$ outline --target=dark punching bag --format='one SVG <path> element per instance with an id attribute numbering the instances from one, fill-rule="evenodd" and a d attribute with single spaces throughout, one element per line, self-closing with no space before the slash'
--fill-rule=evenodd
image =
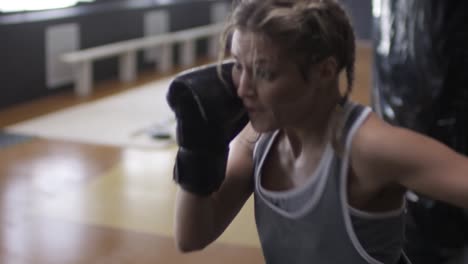
<path id="1" fill-rule="evenodd" d="M 383 119 L 392 124 L 412 129 L 441 141 L 453 149 L 463 154 L 468 155 L 468 0 L 373 0 L 373 29 L 374 49 L 372 107 Z M 468 217 L 464 210 L 439 201 L 434 201 L 419 194 L 413 194 L 414 199 L 408 199 L 407 252 L 414 264 L 441 263 L 459 252 L 468 240 Z"/>

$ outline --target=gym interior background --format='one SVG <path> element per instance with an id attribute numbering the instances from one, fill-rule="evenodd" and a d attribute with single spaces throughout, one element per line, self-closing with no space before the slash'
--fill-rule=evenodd
<path id="1" fill-rule="evenodd" d="M 175 187 L 171 180 L 173 160 L 175 149 L 174 142 L 154 142 L 162 139 L 151 137 L 169 121 L 159 112 L 164 112 L 164 86 L 173 75 L 190 66 L 182 66 L 182 45 L 174 45 L 170 51 L 174 67 L 168 72 L 155 71 L 158 61 L 158 51 L 142 50 L 137 53 L 137 79 L 124 83 L 119 80 L 119 62 L 117 56 L 93 61 L 93 92 L 84 98 L 74 94 L 73 67 L 59 59 L 63 53 L 222 22 L 229 0 L 153 0 L 23 1 L 0 1 L 0 196 L 0 263 L 10 264 L 101 263 L 264 263 L 256 236 L 251 202 L 247 204 L 233 224 L 220 239 L 204 251 L 182 256 L 175 248 L 172 238 L 172 222 Z M 372 72 L 372 0 L 341 0 L 349 12 L 358 38 L 355 93 L 352 98 L 364 104 L 370 104 Z M 208 39 L 197 40 L 195 66 L 210 62 Z M 126 126 L 134 125 L 137 118 L 146 114 L 149 118 L 130 131 Z M 116 138 L 120 130 L 127 139 Z"/>

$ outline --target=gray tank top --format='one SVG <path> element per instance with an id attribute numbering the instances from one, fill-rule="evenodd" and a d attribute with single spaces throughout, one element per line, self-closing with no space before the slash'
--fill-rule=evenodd
<path id="1" fill-rule="evenodd" d="M 344 152 L 341 156 L 335 153 L 330 142 L 326 147 L 323 155 L 319 164 L 307 182 L 302 186 L 287 191 L 271 191 L 262 187 L 261 182 L 263 164 L 279 131 L 261 135 L 254 149 L 255 171 L 254 179 L 255 183 L 254 195 L 256 224 L 265 260 L 267 264 L 282 263 L 355 264 L 362 263 L 380 264 L 409 263 L 402 251 L 404 239 L 404 205 L 398 210 L 378 214 L 365 212 L 353 208 L 348 204 L 347 191 L 347 176 L 351 141 L 356 131 L 371 111 L 369 108 L 349 102 L 345 106 L 345 121 L 342 132 L 342 138 L 345 147 Z"/>

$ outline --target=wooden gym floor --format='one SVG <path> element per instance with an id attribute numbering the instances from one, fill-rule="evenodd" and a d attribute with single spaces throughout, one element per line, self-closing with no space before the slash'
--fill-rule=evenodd
<path id="1" fill-rule="evenodd" d="M 0 264 L 48 264 L 165 263 L 264 263 L 255 233 L 252 208 L 246 208 L 223 237 L 203 251 L 186 255 L 178 253 L 172 239 L 172 223 L 174 196 L 176 188 L 171 181 L 172 159 L 176 148 L 154 151 L 83 144 L 43 139 L 34 139 L 0 149 Z M 110 96 L 163 77 L 154 73 L 143 73 L 136 82 L 130 85 L 111 81 L 96 84 L 94 95 L 86 99 L 78 99 L 69 91 L 8 108 L 0 111 L 0 126 L 4 127 L 25 120 L 82 103 Z M 358 49 L 355 89 L 353 99 L 364 104 L 369 104 L 371 78 L 371 47 L 360 45 Z"/>

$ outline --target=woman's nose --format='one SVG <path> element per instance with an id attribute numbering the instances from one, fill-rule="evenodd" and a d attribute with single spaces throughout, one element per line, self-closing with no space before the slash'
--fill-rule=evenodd
<path id="1" fill-rule="evenodd" d="M 240 74 L 238 82 L 237 91 L 238 96 L 242 98 L 243 97 L 248 97 L 254 95 L 254 89 L 252 81 L 250 76 L 249 76 L 245 71 Z"/>

